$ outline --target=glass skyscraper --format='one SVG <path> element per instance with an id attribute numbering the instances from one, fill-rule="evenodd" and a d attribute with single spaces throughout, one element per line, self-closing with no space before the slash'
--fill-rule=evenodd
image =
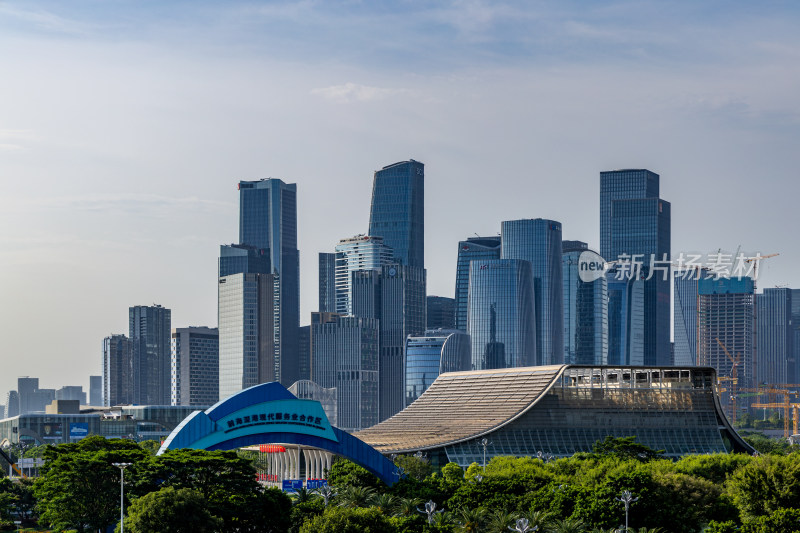
<path id="1" fill-rule="evenodd" d="M 471 370 L 471 345 L 469 336 L 462 331 L 442 329 L 428 329 L 422 337 L 408 336 L 406 345 L 405 375 L 405 406 L 409 405 L 421 395 L 441 373 Z"/>
<path id="2" fill-rule="evenodd" d="M 630 169 L 604 172 L 600 172 L 600 203 L 601 255 L 607 260 L 612 261 L 624 258 L 640 264 L 646 280 L 644 284 L 644 364 L 662 366 L 671 364 L 670 334 L 670 307 L 671 291 L 669 274 L 671 227 L 670 203 L 659 198 L 659 175 L 644 169 Z M 621 322 L 630 320 L 620 317 Z"/>
<path id="3" fill-rule="evenodd" d="M 617 270 L 611 270 L 606 275 L 608 290 L 608 312 L 609 336 L 608 365 L 644 365 L 644 281 L 635 277 L 630 277 L 625 273 L 618 275 Z"/>
<path id="4" fill-rule="evenodd" d="M 674 281 L 674 350 L 673 365 L 678 366 L 697 366 L 697 304 L 699 296 L 698 288 L 699 278 L 702 273 L 692 269 L 675 270 Z"/>
<path id="5" fill-rule="evenodd" d="M 793 350 L 795 366 L 795 374 L 793 379 L 791 382 L 800 384 L 800 289 L 791 289 L 792 297 L 792 319 L 793 341 Z"/>
<path id="6" fill-rule="evenodd" d="M 336 301 L 335 282 L 336 254 L 323 252 L 319 254 L 319 299 L 318 308 L 320 312 L 335 312 Z"/>
<path id="7" fill-rule="evenodd" d="M 586 268 L 590 260 L 596 265 L 603 265 L 603 260 L 599 255 L 587 248 L 586 244 L 578 241 L 564 241 L 562 259 L 563 269 L 564 351 L 564 364 L 606 365 L 608 361 L 608 290 L 606 278 L 601 269 L 593 281 L 584 281 L 581 277 L 581 267 Z"/>
<path id="8" fill-rule="evenodd" d="M 103 339 L 103 365 L 102 406 L 133 405 L 134 372 L 132 344 L 127 336 L 120 334 L 114 334 Z"/>
<path id="9" fill-rule="evenodd" d="M 129 337 L 132 344 L 133 386 L 133 394 L 132 403 L 140 405 L 169 405 L 171 393 L 171 373 L 170 369 L 171 355 L 171 311 L 159 305 L 151 306 L 135 306 L 129 308 Z"/>
<path id="10" fill-rule="evenodd" d="M 757 348 L 756 352 L 758 362 L 756 380 L 759 384 L 763 383 L 774 384 L 786 384 L 795 383 L 796 369 L 796 362 L 794 358 L 794 332 L 792 326 L 792 290 L 787 288 L 765 288 L 762 294 L 756 295 L 756 338 Z"/>
<path id="11" fill-rule="evenodd" d="M 335 299 L 336 307 L 334 311 L 343 315 L 354 316 L 352 293 L 353 273 L 358 271 L 375 270 L 380 270 L 383 265 L 388 264 L 392 261 L 392 250 L 384 244 L 382 237 L 378 236 L 357 235 L 353 237 L 340 240 L 335 249 L 336 253 L 335 266 Z"/>
<path id="12" fill-rule="evenodd" d="M 172 380 L 171 405 L 212 406 L 219 400 L 219 336 L 217 328 L 199 327 L 175 328 L 172 333 L 172 361 L 171 366 Z"/>
<path id="13" fill-rule="evenodd" d="M 369 235 L 383 237 L 384 243 L 393 250 L 395 261 L 401 264 L 420 268 L 424 268 L 424 164 L 413 160 L 387 165 L 374 174 L 369 227 Z"/>
<path id="14" fill-rule="evenodd" d="M 452 330 L 455 326 L 454 314 L 455 310 L 455 302 L 453 298 L 437 296 L 427 296 L 426 301 L 426 326 L 428 330 L 435 329 L 441 329 Z"/>
<path id="15" fill-rule="evenodd" d="M 472 237 L 464 241 L 460 241 L 458 245 L 458 253 L 455 294 L 455 329 L 463 331 L 467 330 L 469 274 L 470 261 L 484 259 L 500 259 L 501 249 L 501 238 L 499 235 L 486 237 Z"/>
<path id="16" fill-rule="evenodd" d="M 297 246 L 297 211 L 296 206 L 297 192 L 295 184 L 287 184 L 279 179 L 264 179 L 256 181 L 239 181 L 240 203 L 240 221 L 239 232 L 240 244 L 267 251 L 270 264 L 269 274 L 274 275 L 275 301 L 275 312 L 273 341 L 275 372 L 278 381 L 287 387 L 299 378 L 299 252 Z"/>
<path id="17" fill-rule="evenodd" d="M 533 274 L 530 262 L 523 260 L 500 259 L 496 260 L 478 260 L 470 262 L 468 310 L 468 330 L 472 344 L 472 369 L 477 370 L 537 365 L 536 324 L 535 315 Z"/>
<path id="18" fill-rule="evenodd" d="M 536 328 L 536 365 L 562 364 L 564 354 L 562 244 L 562 228 L 559 222 L 543 219 L 524 219 L 502 222 L 501 229 L 502 240 L 501 255 L 502 259 L 515 259 L 529 261 L 532 267 L 534 285 Z"/>

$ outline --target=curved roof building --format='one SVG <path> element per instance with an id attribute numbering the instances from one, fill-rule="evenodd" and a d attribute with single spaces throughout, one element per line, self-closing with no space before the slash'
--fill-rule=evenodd
<path id="1" fill-rule="evenodd" d="M 715 389 L 716 377 L 712 368 L 582 366 L 578 365 L 554 365 L 445 373 L 439 376 L 417 401 L 388 420 L 354 435 L 384 454 L 425 452 L 434 466 L 454 462 L 464 466 L 487 459 L 498 455 L 535 456 L 539 452 L 560 456 L 570 456 L 577 452 L 591 451 L 593 444 L 609 435 L 619 437 L 636 436 L 638 442 L 655 449 L 663 449 L 667 458 L 690 454 L 722 452 L 754 452 L 729 425 L 721 410 Z M 488 441 L 484 451 L 483 438 Z"/>

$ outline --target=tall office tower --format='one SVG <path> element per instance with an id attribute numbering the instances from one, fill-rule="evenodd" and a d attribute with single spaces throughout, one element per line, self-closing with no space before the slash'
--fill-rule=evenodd
<path id="1" fill-rule="evenodd" d="M 298 344 L 299 326 L 299 252 L 297 246 L 297 211 L 296 207 L 297 193 L 295 184 L 287 184 L 278 179 L 264 179 L 257 181 L 243 181 L 239 182 L 240 200 L 240 244 L 267 251 L 271 268 L 268 273 L 274 275 L 275 303 L 276 315 L 273 324 L 274 329 L 273 340 L 275 372 L 276 379 L 287 387 L 299 379 L 299 348 Z"/>
<path id="2" fill-rule="evenodd" d="M 39 390 L 39 378 L 23 377 L 19 377 L 17 391 L 19 395 L 19 414 L 27 414 L 32 412 L 39 411 L 38 407 L 38 397 L 35 397 L 35 392 Z"/>
<path id="3" fill-rule="evenodd" d="M 171 331 L 171 311 L 159 305 L 151 306 L 134 306 L 129 308 L 129 337 L 132 343 L 134 388 L 133 393 L 133 403 L 141 405 L 170 405 L 171 375 L 170 369 L 171 355 L 170 335 Z"/>
<path id="4" fill-rule="evenodd" d="M 0 420 L 5 419 L 6 417 L 6 406 L 1 404 L 0 405 Z"/>
<path id="5" fill-rule="evenodd" d="M 669 268 L 670 254 L 671 224 L 670 203 L 659 198 L 659 175 L 644 169 L 610 171 L 600 173 L 600 212 L 601 246 L 600 253 L 607 261 L 616 260 L 621 257 L 640 262 L 642 271 L 647 279 L 644 285 L 644 365 L 670 365 L 670 323 L 671 293 Z"/>
<path id="6" fill-rule="evenodd" d="M 793 350 L 795 365 L 795 374 L 791 383 L 800 384 L 800 289 L 792 289 L 792 318 L 793 340 Z"/>
<path id="7" fill-rule="evenodd" d="M 494 259 L 500 259 L 501 249 L 501 236 L 473 237 L 459 243 L 457 265 L 455 297 L 455 329 L 467 332 L 468 297 L 469 283 L 469 265 L 471 260 Z"/>
<path id="8" fill-rule="evenodd" d="M 792 290 L 787 288 L 765 288 L 763 294 L 756 294 L 756 351 L 758 364 L 756 379 L 756 383 L 781 384 L 794 383 L 796 374 L 796 361 L 794 357 L 794 332 L 792 328 Z"/>
<path id="9" fill-rule="evenodd" d="M 424 334 L 426 322 L 426 284 L 425 269 L 399 264 L 383 265 L 381 273 L 380 353 L 379 367 L 380 393 L 380 421 L 385 420 L 404 408 L 403 377 L 405 339 L 410 335 Z"/>
<path id="10" fill-rule="evenodd" d="M 353 237 L 340 240 L 336 247 L 335 288 L 336 312 L 343 315 L 352 316 L 361 316 L 353 312 L 352 289 L 352 279 L 355 272 L 371 270 L 372 271 L 379 271 L 383 265 L 391 263 L 393 251 L 383 243 L 383 237 L 375 236 L 358 235 Z"/>
<path id="11" fill-rule="evenodd" d="M 588 249 L 586 244 L 579 241 L 563 241 L 562 249 L 564 333 L 564 364 L 608 365 L 608 287 L 603 268 L 605 262 L 598 254 Z"/>
<path id="12" fill-rule="evenodd" d="M 372 426 L 378 422 L 379 388 L 378 379 L 379 325 L 377 319 L 354 317 L 336 317 L 334 321 L 312 325 L 314 370 L 313 381 L 323 387 L 336 388 L 337 400 L 337 417 L 338 427 L 347 431 L 356 431 Z"/>
<path id="13" fill-rule="evenodd" d="M 310 377 L 307 379 L 314 380 L 315 368 L 318 364 L 314 357 L 314 350 L 313 346 L 314 342 L 314 325 L 322 324 L 337 321 L 340 316 L 339 314 L 330 312 L 311 312 L 311 324 L 309 328 L 309 351 L 310 355 L 309 368 L 309 373 Z"/>
<path id="14" fill-rule="evenodd" d="M 89 406 L 103 406 L 103 376 L 89 376 L 90 381 L 89 388 Z"/>
<path id="15" fill-rule="evenodd" d="M 310 325 L 299 327 L 298 336 L 299 362 L 299 371 L 300 373 L 299 380 L 310 380 L 311 378 L 310 370 L 311 366 L 311 352 Z"/>
<path id="16" fill-rule="evenodd" d="M 375 318 L 380 319 L 382 312 L 382 270 L 378 271 L 366 270 L 368 271 L 357 271 L 352 274 L 352 307 L 353 315 L 366 318 Z"/>
<path id="17" fill-rule="evenodd" d="M 451 298 L 436 296 L 427 296 L 426 301 L 427 329 L 447 329 L 451 330 L 455 328 L 455 299 Z"/>
<path id="18" fill-rule="evenodd" d="M 405 401 L 405 406 L 411 405 L 422 394 L 441 373 L 471 370 L 471 348 L 470 337 L 462 331 L 441 329 L 428 329 L 423 336 L 411 336 L 407 338 L 405 351 L 406 359 L 404 379 Z"/>
<path id="19" fill-rule="evenodd" d="M 738 387 L 751 387 L 755 384 L 754 377 L 758 372 L 754 364 L 754 330 L 755 326 L 754 303 L 754 284 L 751 278 L 738 278 L 700 279 L 698 287 L 698 365 L 715 367 L 718 377 L 738 377 Z"/>
<path id="20" fill-rule="evenodd" d="M 120 334 L 114 334 L 103 339 L 103 396 L 101 404 L 105 406 L 129 405 L 134 404 L 134 378 L 133 345 L 127 336 Z"/>
<path id="21" fill-rule="evenodd" d="M 219 334 L 217 328 L 199 327 L 173 328 L 172 335 L 171 358 L 171 405 L 212 406 L 219 400 Z"/>
<path id="22" fill-rule="evenodd" d="M 533 272 L 536 326 L 536 348 L 537 358 L 534 364 L 539 365 L 562 364 L 564 355 L 562 241 L 562 228 L 559 222 L 543 219 L 524 219 L 502 222 L 501 232 L 502 236 L 501 255 L 503 259 L 525 260 L 531 263 Z"/>
<path id="23" fill-rule="evenodd" d="M 698 340 L 697 333 L 698 324 L 697 319 L 697 304 L 699 296 L 699 279 L 704 273 L 695 269 L 681 269 L 674 272 L 674 339 L 673 366 L 697 366 L 697 344 Z"/>
<path id="24" fill-rule="evenodd" d="M 65 386 L 55 391 L 55 400 L 75 400 L 79 401 L 79 405 L 86 405 L 86 394 L 83 390 L 83 386 Z"/>
<path id="25" fill-rule="evenodd" d="M 17 390 L 13 390 L 8 392 L 6 399 L 6 409 L 5 418 L 11 418 L 20 415 L 19 395 Z"/>
<path id="26" fill-rule="evenodd" d="M 608 313 L 609 335 L 608 365 L 644 365 L 644 309 L 645 301 L 644 280 L 633 277 L 629 277 L 627 273 L 620 274 L 615 270 L 611 270 L 606 275 L 608 290 Z"/>
<path id="27" fill-rule="evenodd" d="M 242 390 L 261 383 L 279 380 L 281 369 L 274 347 L 275 340 L 275 276 L 264 273 L 237 273 L 219 277 L 218 284 L 219 363 L 219 400 L 224 399 Z"/>
<path id="28" fill-rule="evenodd" d="M 336 300 L 335 283 L 336 253 L 319 253 L 319 299 L 318 308 L 320 312 L 335 312 Z"/>
<path id="29" fill-rule="evenodd" d="M 468 330 L 471 340 L 471 365 L 473 370 L 531 366 L 537 363 L 536 328 L 533 273 L 530 262 L 523 260 L 500 259 L 496 260 L 478 260 L 470 262 L 468 316 Z"/>
<path id="30" fill-rule="evenodd" d="M 383 236 L 383 242 L 393 250 L 395 262 L 412 267 L 424 268 L 424 164 L 413 160 L 409 160 L 384 167 L 374 173 L 369 229 L 369 236 Z"/>
<path id="31" fill-rule="evenodd" d="M 232 244 L 230 245 L 221 245 L 218 269 L 218 276 L 221 277 L 233 274 L 242 273 L 260 273 L 271 274 L 271 268 L 269 250 L 265 249 L 261 249 L 250 246 L 238 244 Z"/>

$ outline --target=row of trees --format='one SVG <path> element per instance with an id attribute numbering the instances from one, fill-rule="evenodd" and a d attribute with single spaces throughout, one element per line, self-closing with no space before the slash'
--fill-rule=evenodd
<path id="1" fill-rule="evenodd" d="M 112 462 L 132 463 L 125 473 L 126 516 L 124 529 L 131 533 L 169 532 L 379 533 L 431 533 L 535 531 L 546 533 L 613 531 L 625 522 L 625 507 L 619 500 L 624 490 L 639 498 L 630 505 L 631 532 L 706 533 L 800 533 L 800 453 L 766 454 L 757 457 L 729 454 L 690 456 L 674 461 L 663 459 L 658 452 L 637 444 L 633 438 L 608 440 L 596 444 L 594 452 L 561 459 L 496 457 L 484 469 L 474 463 L 465 471 L 452 462 L 436 473 L 423 458 L 404 456 L 395 459 L 407 476 L 389 488 L 361 467 L 344 460 L 335 463 L 328 475 L 329 487 L 319 491 L 301 491 L 291 498 L 277 489 L 265 489 L 256 482 L 252 460 L 237 453 L 177 450 L 158 456 L 130 441 L 89 437 L 77 443 L 49 446 L 42 452 L 46 462 L 37 481 L 20 483 L 0 478 L 0 521 L 9 520 L 11 508 L 56 530 L 95 531 L 116 523 L 119 516 L 119 471 Z"/>

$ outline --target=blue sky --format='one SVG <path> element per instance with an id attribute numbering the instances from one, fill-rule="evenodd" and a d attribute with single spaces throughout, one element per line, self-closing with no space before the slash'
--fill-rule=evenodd
<path id="1" fill-rule="evenodd" d="M 598 172 L 618 168 L 648 168 L 660 174 L 662 197 L 673 203 L 673 251 L 742 249 L 782 255 L 763 263 L 761 287 L 787 284 L 800 288 L 796 239 L 800 126 L 800 10 L 794 2 L 140 2 L 119 0 L 83 2 L 0 1 L 0 240 L 2 372 L 0 398 L 19 375 L 39 375 L 45 387 L 88 383 L 87 375 L 100 373 L 101 338 L 126 330 L 128 305 L 159 303 L 173 309 L 173 326 L 216 325 L 216 260 L 219 244 L 237 240 L 237 180 L 276 177 L 298 184 L 302 323 L 316 306 L 316 253 L 331 250 L 338 240 L 367 230 L 372 171 L 411 157 L 426 163 L 426 257 L 430 294 L 453 295 L 457 240 L 476 234 L 498 233 L 501 219 L 546 217 L 562 221 L 565 237 L 598 245 Z"/>

